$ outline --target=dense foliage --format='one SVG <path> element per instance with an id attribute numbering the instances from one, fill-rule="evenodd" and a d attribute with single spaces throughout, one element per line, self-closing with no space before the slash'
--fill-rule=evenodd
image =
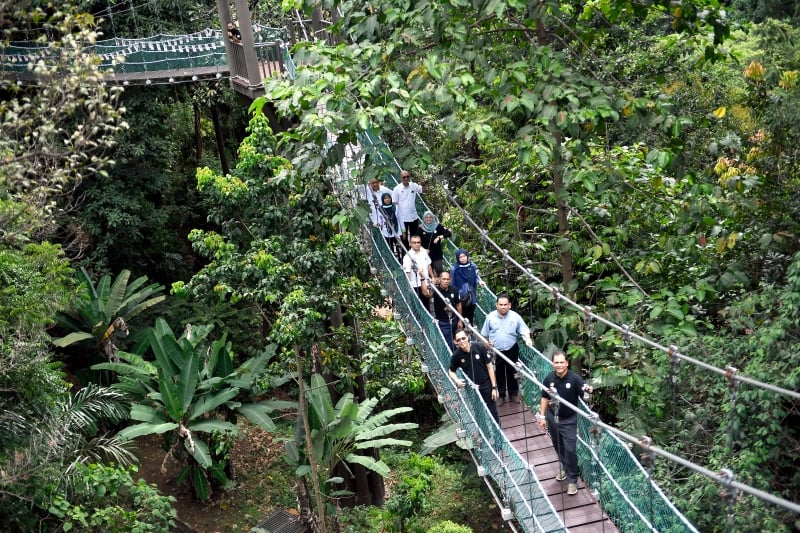
<path id="1" fill-rule="evenodd" d="M 598 388 L 595 406 L 607 420 L 713 470 L 731 469 L 739 480 L 793 501 L 800 501 L 800 477 L 796 473 L 799 403 L 741 384 L 732 390 L 727 382 L 688 364 L 672 368 L 668 359 L 584 319 L 582 312 L 554 308 L 550 291 L 534 291 L 524 277 L 485 251 L 485 242 L 444 199 L 445 187 L 512 257 L 593 310 L 707 362 L 793 390 L 800 389 L 797 328 L 800 305 L 800 110 L 798 8 L 781 0 L 598 1 L 327 1 L 323 8 L 344 14 L 330 30 L 343 40 L 333 47 L 323 40 L 297 45 L 298 78 L 268 82 L 269 96 L 291 130 L 274 132 L 257 107 L 247 132 L 247 108 L 222 84 L 120 90 L 106 86 L 82 44 L 96 39 L 96 21 L 107 35 L 194 31 L 213 24 L 215 5 L 206 1 L 151 2 L 135 13 L 120 3 L 82 2 L 79 9 L 30 0 L 0 6 L 2 39 L 41 39 L 63 55 L 62 63 L 36 72 L 57 81 L 29 87 L 3 83 L 0 177 L 0 465 L 0 515 L 5 529 L 29 529 L 39 521 L 55 528 L 155 530 L 174 519 L 168 501 L 132 479 L 124 466 L 131 454 L 113 435 L 131 414 L 137 424 L 122 434 L 168 433 L 199 495 L 207 495 L 212 478 L 224 486 L 233 415 L 275 394 L 274 377 L 293 371 L 295 380 L 279 392 L 319 404 L 321 391 L 303 389 L 313 373 L 324 378 L 330 403 L 353 414 L 388 387 L 387 409 L 409 403 L 425 384 L 395 322 L 371 315 L 381 299 L 358 237 L 364 212 L 342 209 L 325 172 L 342 158 L 342 147 L 369 126 L 390 142 L 401 165 L 429 183 L 426 197 L 471 251 L 492 288 L 509 290 L 531 320 L 540 348 L 553 344 L 569 349 Z M 729 507 L 714 481 L 659 462 L 654 472 L 673 500 L 702 531 L 722 530 L 731 512 L 737 532 L 798 529 L 797 517 L 746 496 Z M 74 384 L 78 365 L 88 366 L 121 310 L 108 308 L 111 275 L 153 280 L 179 295 L 141 314 L 140 342 L 118 354 L 126 363 L 107 362 L 97 368 L 118 379 L 118 390 Z M 439 465 L 414 457 L 398 462 L 399 482 L 384 511 L 366 514 L 361 525 L 399 529 L 433 527 L 443 505 L 429 489 L 441 473 Z M 325 498 L 345 497 L 341 464 L 313 406 L 299 410 L 303 431 L 292 454 L 306 480 L 326 484 Z M 256 2 L 259 21 L 280 22 L 276 2 Z M 52 343 L 49 334 L 68 335 L 87 344 Z M 59 313 L 80 319 L 49 331 Z M 180 427 L 202 434 L 189 449 Z M 309 16 L 314 2 L 284 2 Z M 381 462 L 349 457 L 387 473 Z M 249 411 L 269 428 L 264 409 Z M 204 335 L 191 340 L 187 321 Z M 330 500 L 307 506 L 324 513 Z M 356 183 L 381 169 L 367 167 Z M 67 377 L 58 360 L 68 356 Z"/>

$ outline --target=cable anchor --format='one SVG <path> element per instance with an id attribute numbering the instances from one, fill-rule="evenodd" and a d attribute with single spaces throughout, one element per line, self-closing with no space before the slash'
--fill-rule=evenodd
<path id="1" fill-rule="evenodd" d="M 735 517 L 734 512 L 734 507 L 738 492 L 733 486 L 733 483 L 735 479 L 734 473 L 729 469 L 721 469 L 717 474 L 722 487 L 718 493 L 719 497 L 727 500 L 728 509 L 727 512 L 727 531 L 733 531 L 734 521 Z"/>
<path id="2" fill-rule="evenodd" d="M 640 461 L 650 477 L 651 477 L 655 462 L 655 453 L 652 449 L 652 440 L 649 436 L 644 436 L 639 441 L 640 445 L 644 448 L 644 452 L 640 456 Z"/>

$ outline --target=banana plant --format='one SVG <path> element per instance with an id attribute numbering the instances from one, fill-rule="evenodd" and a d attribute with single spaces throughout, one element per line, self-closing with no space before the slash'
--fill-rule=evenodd
<path id="1" fill-rule="evenodd" d="M 116 360 L 117 349 L 113 342 L 114 334 L 127 335 L 128 331 L 126 322 L 145 310 L 163 301 L 166 297 L 161 293 L 165 286 L 155 283 L 144 286 L 148 279 L 145 275 L 129 283 L 131 272 L 123 269 L 112 282 L 109 274 L 103 275 L 96 287 L 86 270 L 82 268 L 80 272 L 81 285 L 84 289 L 79 305 L 71 310 L 58 314 L 55 321 L 63 330 L 71 332 L 65 336 L 52 341 L 55 346 L 64 347 L 80 342 L 93 341 L 105 354 L 109 360 Z"/>
<path id="2" fill-rule="evenodd" d="M 163 464 L 172 459 L 181 465 L 178 481 L 189 479 L 195 494 L 201 501 L 211 496 L 212 483 L 223 486 L 231 482 L 226 472 L 233 439 L 238 433 L 236 422 L 239 415 L 267 431 L 275 431 L 275 424 L 269 414 L 278 409 L 296 408 L 296 402 L 272 401 L 250 401 L 255 385 L 275 351 L 273 346 L 234 369 L 231 345 L 225 337 L 211 342 L 207 340 L 213 326 L 188 327 L 178 339 L 164 320 L 159 318 L 150 332 L 149 344 L 155 358 L 154 362 L 147 361 L 140 355 L 120 351 L 120 357 L 126 362 L 112 362 L 93 365 L 93 369 L 114 371 L 120 378 L 114 386 L 128 394 L 133 399 L 129 417 L 136 423 L 120 431 L 117 436 L 123 442 L 147 435 L 162 434 L 170 445 Z"/>
<path id="3" fill-rule="evenodd" d="M 391 445 L 410 446 L 411 441 L 386 437 L 396 431 L 418 428 L 417 423 L 387 423 L 393 416 L 412 411 L 412 407 L 399 407 L 372 414 L 380 398 L 369 398 L 359 404 L 355 401 L 352 393 L 345 393 L 334 407 L 326 382 L 320 374 L 312 374 L 311 386 L 307 388 L 308 416 L 313 457 L 318 461 L 320 480 L 323 484 L 325 495 L 330 498 L 352 494 L 350 480 L 337 476 L 334 472 L 352 472 L 352 465 L 360 465 L 384 478 L 389 475 L 389 466 L 378 458 L 377 450 Z M 286 442 L 287 457 L 290 463 L 297 466 L 296 475 L 300 477 L 310 475 L 312 471 L 305 445 L 305 436 L 303 426 L 299 424 L 295 440 Z M 334 490 L 338 484 L 344 484 L 345 490 Z M 384 388 L 381 397 L 389 391 Z"/>

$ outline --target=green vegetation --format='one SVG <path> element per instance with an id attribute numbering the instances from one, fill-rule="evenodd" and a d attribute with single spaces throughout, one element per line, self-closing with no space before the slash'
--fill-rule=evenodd
<path id="1" fill-rule="evenodd" d="M 170 499 L 156 494 L 128 468 L 138 435 L 162 434 L 181 467 L 182 488 L 211 501 L 236 479 L 232 455 L 241 414 L 267 432 L 275 432 L 274 417 L 290 418 L 299 430 L 286 447 L 298 477 L 279 486 L 294 486 L 302 515 L 334 529 L 330 505 L 358 507 L 338 511 L 343 530 L 432 531 L 486 531 L 494 525 L 466 519 L 484 495 L 456 447 L 447 448 L 457 462 L 397 452 L 413 415 L 429 428 L 435 415 L 417 359 L 396 322 L 372 314 L 384 302 L 359 238 L 365 211 L 342 209 L 325 174 L 368 126 L 390 143 L 400 164 L 426 183 L 425 199 L 475 258 L 493 290 L 508 290 L 533 326 L 538 347 L 565 346 L 596 384 L 595 405 L 605 420 L 716 471 L 730 468 L 738 480 L 798 502 L 799 403 L 741 384 L 732 396 L 727 382 L 694 367 L 678 365 L 571 310 L 553 308 L 552 292 L 533 290 L 524 277 L 490 254 L 441 193 L 445 186 L 500 246 L 542 278 L 598 313 L 707 362 L 796 391 L 800 383 L 798 316 L 800 312 L 800 32 L 794 2 L 686 0 L 575 2 L 562 1 L 328 2 L 324 8 L 344 13 L 329 30 L 348 39 L 332 47 L 326 39 L 297 45 L 298 78 L 269 80 L 268 97 L 249 108 L 221 82 L 125 89 L 108 86 L 83 45 L 96 39 L 98 22 L 108 35 L 193 31 L 209 25 L 214 2 L 187 0 L 92 18 L 111 3 L 26 1 L 0 6 L 0 41 L 36 40 L 58 52 L 59 64 L 37 64 L 38 86 L 3 81 L 0 91 L 0 464 L 0 529 L 159 530 L 175 521 Z M 800 528 L 798 517 L 747 496 L 728 506 L 715 482 L 658 461 L 654 474 L 678 507 L 703 531 L 722 531 L 731 512 L 736 531 L 787 531 Z M 260 2 L 259 20 L 281 21 L 277 2 Z M 354 185 L 387 170 L 370 159 Z M 283 2 L 310 17 L 314 1 Z M 261 111 L 269 104 L 282 120 L 272 125 Z M 132 337 L 113 336 L 130 325 Z"/>

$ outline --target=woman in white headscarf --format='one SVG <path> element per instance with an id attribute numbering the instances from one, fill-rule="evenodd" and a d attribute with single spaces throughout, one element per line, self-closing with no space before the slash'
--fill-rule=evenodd
<path id="1" fill-rule="evenodd" d="M 442 240 L 451 237 L 452 233 L 440 224 L 437 217 L 430 211 L 426 211 L 423 216 L 422 223 L 420 227 L 422 246 L 428 253 L 431 260 L 435 275 L 438 277 L 441 273 L 443 269 L 443 259 Z"/>

